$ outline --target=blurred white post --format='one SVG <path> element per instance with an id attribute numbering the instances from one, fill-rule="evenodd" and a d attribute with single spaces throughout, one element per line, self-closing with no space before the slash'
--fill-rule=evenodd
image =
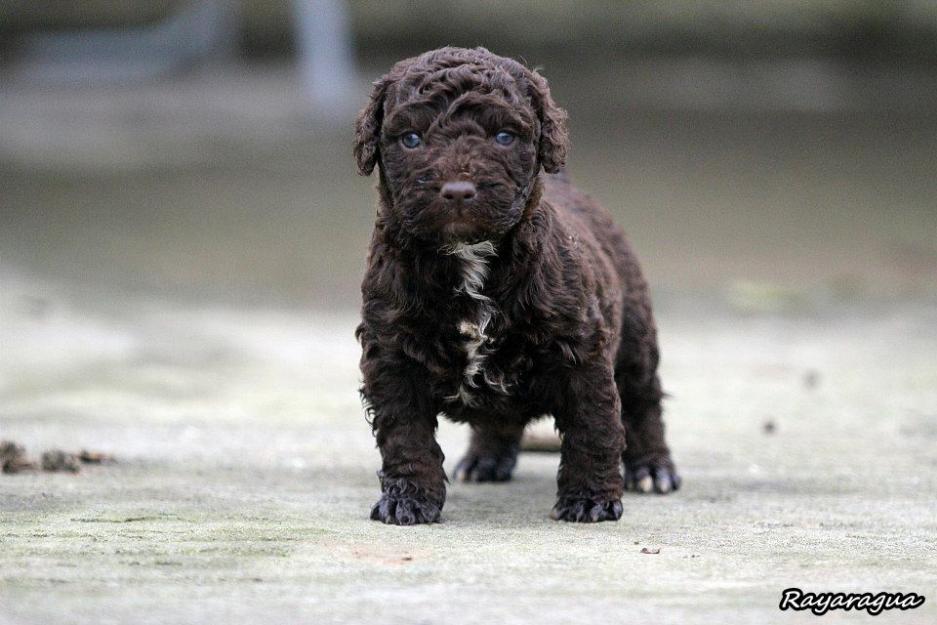
<path id="1" fill-rule="evenodd" d="M 333 118 L 340 117 L 354 107 L 350 103 L 350 97 L 354 92 L 355 75 L 350 24 L 346 3 L 342 0 L 293 0 L 297 28 L 298 62 L 302 86 L 315 116 Z"/>
<path id="2" fill-rule="evenodd" d="M 157 78 L 188 67 L 201 65 L 213 60 L 227 62 L 236 57 L 238 24 L 240 4 L 239 0 L 193 0 L 179 4 L 160 21 L 152 24 L 120 26 L 102 29 L 47 30 L 26 36 L 19 46 L 15 74 L 30 81 L 53 84 L 88 85 L 132 82 Z"/>

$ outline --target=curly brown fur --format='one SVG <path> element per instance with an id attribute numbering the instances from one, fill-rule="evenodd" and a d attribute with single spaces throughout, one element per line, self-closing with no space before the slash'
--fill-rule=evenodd
<path id="1" fill-rule="evenodd" d="M 622 490 L 667 492 L 680 486 L 663 435 L 656 335 L 646 283 L 623 235 L 603 208 L 571 186 L 563 171 L 568 143 L 565 112 L 554 103 L 545 78 L 517 62 L 477 49 L 442 48 L 399 63 L 374 84 L 370 101 L 357 120 L 355 154 L 362 175 L 378 167 L 380 201 L 363 284 L 363 320 L 356 332 L 362 346 L 363 393 L 382 458 L 382 495 L 371 516 L 386 523 L 407 524 L 437 521 L 445 499 L 444 457 L 434 438 L 438 414 L 473 425 L 473 439 L 456 475 L 471 481 L 509 480 L 525 423 L 552 414 L 562 437 L 557 504 L 551 516 L 560 520 L 590 522 L 620 518 Z"/>

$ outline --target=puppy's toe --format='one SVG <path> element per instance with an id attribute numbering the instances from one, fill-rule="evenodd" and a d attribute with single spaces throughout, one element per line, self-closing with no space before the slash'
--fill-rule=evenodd
<path id="1" fill-rule="evenodd" d="M 626 490 L 642 493 L 650 493 L 653 489 L 654 483 L 650 467 L 644 465 L 633 468 L 632 470 L 626 469 L 625 474 L 625 486 Z"/>
<path id="2" fill-rule="evenodd" d="M 417 523 L 420 516 L 419 510 L 414 501 L 406 499 L 397 502 L 396 509 L 393 518 L 397 525 L 413 525 Z"/>
<path id="3" fill-rule="evenodd" d="M 373 520 L 381 521 L 385 523 L 390 523 L 389 519 L 395 518 L 396 504 L 396 500 L 390 497 L 383 496 L 371 508 L 370 518 Z"/>
<path id="4" fill-rule="evenodd" d="M 673 471 L 666 469 L 661 469 L 656 474 L 654 480 L 654 489 L 657 494 L 666 494 L 679 489 L 680 483 L 680 477 Z"/>
<path id="5" fill-rule="evenodd" d="M 466 455 L 458 462 L 454 470 L 454 477 L 456 480 L 466 482 L 471 481 L 475 473 L 478 463 L 478 456 Z"/>

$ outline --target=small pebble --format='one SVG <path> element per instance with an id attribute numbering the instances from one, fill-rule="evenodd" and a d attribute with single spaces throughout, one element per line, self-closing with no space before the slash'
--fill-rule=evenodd
<path id="1" fill-rule="evenodd" d="M 819 385 L 820 379 L 820 375 L 818 371 L 812 369 L 807 371 L 804 375 L 803 380 L 804 387 L 810 390 L 816 389 Z"/>

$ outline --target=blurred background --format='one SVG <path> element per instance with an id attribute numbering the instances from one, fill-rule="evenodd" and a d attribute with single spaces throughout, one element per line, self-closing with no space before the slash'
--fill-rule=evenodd
<path id="1" fill-rule="evenodd" d="M 39 473 L 0 476 L 0 624 L 231 622 L 411 622 L 424 611 L 428 622 L 554 622 L 584 605 L 646 621 L 665 605 L 668 623 L 771 622 L 782 588 L 925 591 L 934 584 L 937 470 L 937 4 L 931 0 L 620 1 L 488 0 L 0 0 L 0 438 L 18 441 L 33 459 L 48 448 L 97 450 L 117 456 L 116 466 L 85 467 L 79 476 Z M 524 453 L 513 484 L 495 487 L 451 484 L 444 525 L 418 534 L 390 531 L 368 520 L 379 461 L 357 394 L 359 286 L 376 204 L 373 179 L 358 177 L 352 157 L 353 120 L 374 81 L 399 59 L 444 45 L 484 46 L 541 69 L 571 121 L 573 179 L 605 204 L 629 233 L 651 284 L 660 328 L 668 436 L 686 488 L 667 498 L 628 497 L 623 521 L 582 531 L 548 521 L 558 456 Z M 438 432 L 450 471 L 465 444 L 466 428 L 443 423 Z M 638 543 L 664 547 L 658 556 L 640 555 Z"/>
<path id="2" fill-rule="evenodd" d="M 629 232 L 656 290 L 714 294 L 745 306 L 781 308 L 817 299 L 934 294 L 937 283 L 937 5 L 927 0 L 700 2 L 409 1 L 90 0 L 80 3 L 4 0 L 0 2 L 0 242 L 3 270 L 80 289 L 249 304 L 354 309 L 374 207 L 373 181 L 356 178 L 350 154 L 353 116 L 365 102 L 369 84 L 397 60 L 444 44 L 485 47 L 542 69 L 571 118 L 573 148 L 569 168 L 580 185 L 609 205 Z"/>

